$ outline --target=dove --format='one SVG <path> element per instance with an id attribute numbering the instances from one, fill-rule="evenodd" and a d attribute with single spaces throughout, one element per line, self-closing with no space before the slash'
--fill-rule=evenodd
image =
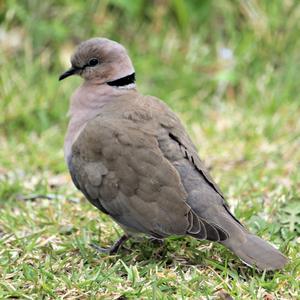
<path id="1" fill-rule="evenodd" d="M 231 212 L 220 189 L 210 175 L 199 156 L 196 148 L 178 117 L 164 102 L 152 96 L 144 96 L 138 92 L 135 81 L 135 71 L 126 49 L 120 43 L 104 38 L 93 38 L 79 44 L 71 58 L 71 68 L 60 76 L 59 81 L 75 74 L 81 76 L 84 80 L 71 97 L 69 112 L 69 122 L 64 145 L 65 158 L 73 183 L 95 207 L 112 218 L 124 231 L 124 235 L 109 248 L 96 247 L 99 251 L 114 254 L 124 242 L 135 235 L 142 234 L 155 239 L 162 239 L 172 236 L 190 236 L 199 240 L 206 240 L 220 243 L 232 251 L 246 264 L 261 270 L 269 270 L 282 269 L 289 261 L 284 255 L 269 243 L 249 232 Z"/>

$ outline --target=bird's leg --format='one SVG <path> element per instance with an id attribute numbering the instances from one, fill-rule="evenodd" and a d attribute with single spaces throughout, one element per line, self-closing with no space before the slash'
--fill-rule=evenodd
<path id="1" fill-rule="evenodd" d="M 150 236 L 149 241 L 156 246 L 162 247 L 164 244 L 164 240 L 162 239 L 151 237 Z"/>
<path id="2" fill-rule="evenodd" d="M 90 244 L 90 246 L 94 248 L 96 250 L 101 253 L 106 253 L 110 255 L 115 254 L 116 254 L 119 249 L 123 243 L 127 241 L 129 238 L 129 236 L 125 234 L 121 236 L 111 247 L 107 248 L 103 248 L 98 246 L 99 245 L 94 244 Z"/>

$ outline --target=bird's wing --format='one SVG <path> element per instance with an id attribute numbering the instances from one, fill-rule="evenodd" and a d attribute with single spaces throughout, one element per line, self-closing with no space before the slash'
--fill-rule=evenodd
<path id="1" fill-rule="evenodd" d="M 157 237 L 163 237 L 171 235 L 197 234 L 199 238 L 207 238 L 207 231 L 211 226 L 205 221 L 195 215 L 186 201 L 187 196 L 179 175 L 176 169 L 168 159 L 162 153 L 155 131 L 147 130 L 137 123 L 129 119 L 111 118 L 98 116 L 87 124 L 72 147 L 72 153 L 69 163 L 70 170 L 73 178 L 79 188 L 94 205 L 109 215 L 126 228 L 141 232 Z"/>
<path id="2" fill-rule="evenodd" d="M 231 226 L 240 228 L 244 230 L 242 224 L 231 214 L 221 191 L 210 175 L 203 163 L 198 156 L 196 148 L 192 142 L 177 116 L 161 101 L 153 97 L 149 97 L 147 102 L 152 102 L 152 105 L 159 114 L 157 114 L 157 121 L 160 125 L 158 137 L 158 141 L 160 149 L 166 159 L 172 164 L 179 174 L 181 181 L 187 195 L 187 203 L 201 220 L 204 220 L 214 228 L 207 228 L 207 239 L 217 241 L 223 241 L 227 239 L 231 230 Z"/>
<path id="3" fill-rule="evenodd" d="M 168 136 L 167 141 L 172 141 L 176 143 L 180 148 L 181 153 L 198 171 L 203 177 L 206 181 L 213 189 L 217 193 L 224 199 L 224 197 L 219 187 L 212 178 L 204 164 L 199 157 L 195 145 L 194 145 L 178 117 L 162 102 L 158 99 L 151 97 L 151 100 L 156 102 L 160 107 L 161 105 L 160 111 L 163 112 L 159 118 L 159 121 L 162 127 L 165 128 Z"/>

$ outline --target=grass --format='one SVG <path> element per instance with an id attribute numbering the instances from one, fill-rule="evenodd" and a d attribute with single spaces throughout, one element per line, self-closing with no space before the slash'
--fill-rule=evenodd
<path id="1" fill-rule="evenodd" d="M 296 299 L 300 297 L 300 219 L 299 196 L 300 128 L 300 86 L 297 79 L 300 67 L 300 55 L 299 28 L 300 6 L 297 1 L 200 1 L 183 1 L 157 2 L 155 6 L 141 0 L 129 7 L 124 1 L 92 1 L 90 7 L 79 1 L 11 1 L 0 3 L 0 91 L 1 95 L 0 138 L 0 298 L 41 299 L 223 299 L 229 295 L 235 299 Z M 92 36 L 106 36 L 120 41 L 128 48 L 136 68 L 139 90 L 145 94 L 152 94 L 165 100 L 181 117 L 212 174 L 221 187 L 234 213 L 249 229 L 275 244 L 289 257 L 291 262 L 284 270 L 271 273 L 261 273 L 246 267 L 232 254 L 221 245 L 198 241 L 188 238 L 168 238 L 164 247 L 157 246 L 144 238 L 127 242 L 125 249 L 115 256 L 98 255 L 88 244 L 92 242 L 109 246 L 121 233 L 121 229 L 87 202 L 71 183 L 63 158 L 62 144 L 67 124 L 66 113 L 70 94 L 80 82 L 79 78 L 70 79 L 62 84 L 57 81 L 58 75 L 68 66 L 68 58 L 77 42 Z M 25 200 L 31 194 L 53 195 L 48 199 Z"/>

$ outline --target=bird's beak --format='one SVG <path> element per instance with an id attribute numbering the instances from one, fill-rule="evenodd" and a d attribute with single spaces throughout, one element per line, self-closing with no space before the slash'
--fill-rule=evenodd
<path id="1" fill-rule="evenodd" d="M 71 68 L 67 70 L 67 71 L 60 75 L 59 80 L 60 81 L 64 79 L 77 73 L 78 69 L 74 67 L 71 67 Z"/>

